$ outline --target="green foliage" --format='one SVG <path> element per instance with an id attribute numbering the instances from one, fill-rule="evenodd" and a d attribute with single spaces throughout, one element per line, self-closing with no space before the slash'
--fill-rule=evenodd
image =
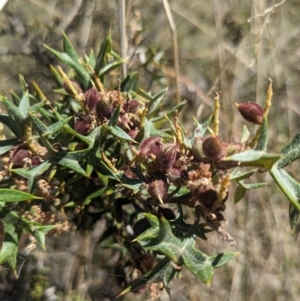
<path id="1" fill-rule="evenodd" d="M 226 242 L 234 243 L 234 238 L 223 229 L 225 211 L 231 182 L 235 181 L 238 185 L 234 195 L 234 203 L 240 202 L 245 193 L 265 186 L 269 183 L 250 183 L 246 182 L 257 172 L 269 172 L 278 186 L 290 201 L 290 222 L 293 232 L 298 222 L 300 206 L 300 184 L 282 168 L 299 158 L 299 133 L 280 153 L 269 153 L 267 149 L 268 127 L 267 112 L 270 105 L 270 92 L 267 100 L 262 121 L 253 140 L 249 142 L 250 133 L 246 127 L 242 129 L 240 142 L 222 140 L 218 133 L 219 95 L 216 99 L 214 114 L 202 122 L 195 120 L 195 129 L 188 136 L 178 114 L 185 107 L 183 102 L 161 114 L 161 107 L 167 88 L 153 95 L 139 88 L 136 71 L 114 87 L 106 86 L 106 78 L 112 70 L 117 69 L 124 61 L 113 51 L 111 36 L 108 32 L 97 56 L 92 51 L 84 60 L 80 58 L 67 36 L 63 33 L 63 52 L 45 47 L 72 70 L 63 71 L 61 67 L 51 68 L 57 84 L 56 99 L 49 101 L 35 82 L 32 93 L 24 79 L 20 76 L 20 94 L 12 93 L 10 101 L 5 95 L 0 98 L 8 114 L 0 114 L 0 121 L 8 127 L 14 137 L 0 142 L 0 152 L 4 166 L 0 174 L 0 209 L 2 246 L 0 252 L 0 263 L 7 262 L 14 271 L 21 237 L 30 235 L 45 248 L 45 236 L 48 232 L 57 233 L 72 228 L 90 230 L 100 217 L 107 218 L 107 228 L 99 243 L 104 245 L 108 241 L 122 248 L 122 259 L 129 258 L 121 269 L 128 268 L 137 269 L 141 277 L 133 281 L 119 296 L 131 291 L 135 292 L 153 282 L 161 282 L 168 292 L 168 284 L 184 266 L 207 284 L 211 283 L 214 269 L 224 265 L 239 252 L 222 253 L 210 256 L 197 249 L 196 238 L 207 239 L 206 234 L 215 230 Z M 195 223 L 188 225 L 182 212 L 182 206 L 189 206 L 194 213 Z M 219 143 L 211 142 L 209 153 L 217 153 L 216 158 L 206 156 L 201 144 L 208 137 Z M 91 209 L 98 211 L 93 220 L 87 218 Z M 63 220 L 67 220 L 68 226 L 63 225 Z M 125 209 L 127 205 L 131 205 L 131 210 Z M 127 228 L 133 228 L 132 234 Z"/>

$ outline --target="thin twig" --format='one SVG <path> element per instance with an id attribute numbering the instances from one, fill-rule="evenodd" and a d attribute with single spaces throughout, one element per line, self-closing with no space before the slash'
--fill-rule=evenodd
<path id="1" fill-rule="evenodd" d="M 126 7 L 125 0 L 119 0 L 119 5 L 120 11 L 119 9 L 120 15 L 120 38 L 121 52 L 121 56 L 124 61 L 128 60 L 127 59 L 127 50 L 126 52 L 127 46 L 126 27 L 126 17 L 125 15 L 126 11 Z M 127 64 L 125 61 L 122 65 L 123 78 L 126 78 L 127 76 Z"/>
<path id="2" fill-rule="evenodd" d="M 163 0 L 163 3 L 164 7 L 172 33 L 173 43 L 174 60 L 175 74 L 176 97 L 176 103 L 179 104 L 180 102 L 180 96 L 179 77 L 180 72 L 179 67 L 179 60 L 178 45 L 177 32 L 175 23 L 172 14 L 169 4 L 168 0 Z"/>

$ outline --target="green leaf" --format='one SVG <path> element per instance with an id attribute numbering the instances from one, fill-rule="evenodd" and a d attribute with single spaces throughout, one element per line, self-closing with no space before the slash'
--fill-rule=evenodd
<path id="1" fill-rule="evenodd" d="M 246 190 L 242 185 L 238 185 L 238 186 L 235 191 L 234 198 L 234 204 L 238 203 L 243 197 L 246 191 Z"/>
<path id="2" fill-rule="evenodd" d="M 38 131 L 40 135 L 42 135 L 46 132 L 48 131 L 48 127 L 39 119 L 41 118 L 36 117 L 36 115 L 30 112 L 29 115 L 30 113 L 31 120 L 32 120 L 34 125 Z"/>
<path id="3" fill-rule="evenodd" d="M 101 175 L 106 176 L 110 178 L 118 181 L 119 183 L 120 181 L 116 173 L 112 170 L 111 170 L 101 159 L 96 162 L 95 163 L 97 167 L 97 170 Z"/>
<path id="4" fill-rule="evenodd" d="M 241 140 L 241 143 L 245 144 L 247 141 L 250 135 L 250 133 L 247 127 L 246 127 L 244 124 L 243 129 Z"/>
<path id="5" fill-rule="evenodd" d="M 117 61 L 115 62 L 114 62 L 107 64 L 102 68 L 101 69 L 99 73 L 99 76 L 102 76 L 117 68 L 121 65 L 122 65 L 123 62 L 121 61 Z M 123 91 L 122 89 L 121 91 Z"/>
<path id="6" fill-rule="evenodd" d="M 63 47 L 64 51 L 74 62 L 78 62 L 78 55 L 75 49 L 70 41 L 67 37 L 65 33 L 63 31 Z"/>
<path id="7" fill-rule="evenodd" d="M 176 254 L 178 250 L 179 241 L 173 234 L 169 222 L 163 217 L 159 219 L 155 216 L 150 214 L 144 214 L 147 220 L 148 220 L 152 227 L 148 229 L 138 236 L 136 239 L 140 244 L 140 245 L 148 250 L 154 251 L 158 251 L 169 257 L 171 260 L 178 261 Z"/>
<path id="8" fill-rule="evenodd" d="M 239 252 L 228 252 L 224 253 L 220 253 L 216 255 L 212 256 L 209 257 L 210 262 L 211 260 L 211 265 L 215 268 L 221 267 L 222 266 L 227 263 L 232 259 L 241 253 Z"/>
<path id="9" fill-rule="evenodd" d="M 123 140 L 130 141 L 136 143 L 136 141 L 131 138 L 124 130 L 117 126 L 113 126 L 103 125 L 104 128 L 108 130 L 111 134 Z"/>
<path id="10" fill-rule="evenodd" d="M 11 119 L 9 115 L 1 115 L 0 113 L 0 123 L 2 123 L 6 125 L 12 131 L 15 136 L 19 137 L 21 136 L 21 132 L 19 128 L 15 123 L 14 120 Z"/>
<path id="11" fill-rule="evenodd" d="M 300 183 L 299 183 L 290 176 L 285 170 L 276 168 L 277 167 L 273 167 L 270 171 L 270 173 L 273 178 L 278 186 L 286 196 L 294 207 L 298 210 L 300 210 L 300 201 L 299 203 L 300 197 Z"/>
<path id="12" fill-rule="evenodd" d="M 11 189 L 0 189 L 0 202 L 17 202 L 29 200 L 34 199 L 42 199 L 41 197 L 35 196 L 31 194 L 17 190 Z"/>
<path id="13" fill-rule="evenodd" d="M 11 138 L 13 139 L 9 139 L 1 141 L 0 142 L 0 155 L 7 153 L 9 150 L 13 148 L 16 144 L 20 142 L 21 141 L 17 138 Z"/>
<path id="14" fill-rule="evenodd" d="M 85 89 L 87 89 L 89 85 L 90 77 L 88 72 L 78 61 L 74 61 L 67 53 L 62 53 L 55 50 L 45 45 L 46 48 L 51 52 L 60 60 L 66 64 L 70 67 L 73 68 L 78 76 L 79 79 L 83 85 Z"/>
<path id="15" fill-rule="evenodd" d="M 128 92 L 133 88 L 137 81 L 138 73 L 136 72 L 129 74 L 124 80 L 121 84 L 120 90 L 123 92 Z"/>
<path id="16" fill-rule="evenodd" d="M 60 165 L 70 169 L 80 174 L 81 175 L 86 176 L 86 172 L 85 171 L 76 160 L 72 159 L 69 159 L 65 157 L 53 157 L 50 159 L 54 159 L 55 162 Z"/>
<path id="17" fill-rule="evenodd" d="M 150 101 L 149 105 L 148 112 L 147 116 L 149 116 L 154 112 L 161 102 L 164 96 L 164 95 L 168 89 L 169 88 L 167 88 L 154 95 Z"/>
<path id="18" fill-rule="evenodd" d="M 275 162 L 282 157 L 281 156 L 280 154 L 267 154 L 266 152 L 257 150 L 250 150 L 239 153 L 235 154 L 229 157 L 227 157 L 222 161 L 236 161 L 241 162 L 242 167 L 243 166 L 252 166 L 264 168 L 268 170 L 270 170 Z"/>
<path id="19" fill-rule="evenodd" d="M 97 189 L 86 197 L 86 199 L 91 199 L 101 196 L 106 192 L 107 188 L 106 186 L 104 187 L 103 187 L 99 189 Z"/>
<path id="20" fill-rule="evenodd" d="M 205 122 L 201 123 L 199 123 L 194 117 L 194 123 L 196 124 L 196 128 L 193 133 L 192 138 L 192 139 L 196 137 L 204 137 L 205 134 L 207 130 L 207 128 L 211 122 L 211 121 L 213 114 L 211 114 L 207 120 Z"/>
<path id="21" fill-rule="evenodd" d="M 282 168 L 286 166 L 292 162 L 300 157 L 300 132 L 298 132 L 291 142 L 289 142 L 291 143 L 279 152 L 284 156 L 277 162 L 276 166 L 279 168 Z"/>
<path id="22" fill-rule="evenodd" d="M 20 221 L 20 219 L 17 214 L 4 207 L 5 203 L 0 203 L 0 217 L 4 224 L 5 232 L 5 236 L 0 253 L 0 264 L 6 261 L 16 274 L 15 267 L 16 269 L 16 260 L 18 251 L 19 237 L 19 233 L 16 228 Z M 1 193 L 1 188 L 0 191 Z"/>
<path id="23" fill-rule="evenodd" d="M 113 112 L 109 122 L 108 126 L 117 126 L 118 121 L 120 113 L 121 107 L 121 103 Z"/>
<path id="24" fill-rule="evenodd" d="M 297 225 L 299 221 L 300 213 L 299 209 L 295 208 L 292 204 L 293 203 L 290 203 L 289 208 L 289 216 L 290 224 L 292 232 L 292 234 L 293 236 Z"/>
<path id="25" fill-rule="evenodd" d="M 138 292 L 141 288 L 150 283 L 156 282 L 160 282 L 162 281 L 165 288 L 167 289 L 168 285 L 168 284 L 174 277 L 177 272 L 178 274 L 178 270 L 175 269 L 175 265 L 166 257 L 157 264 L 155 266 L 153 269 L 141 277 L 134 280 L 132 284 L 127 288 L 120 293 L 117 297 L 120 297 L 124 295 L 129 292 Z"/>
<path id="26" fill-rule="evenodd" d="M 268 138 L 268 122 L 266 118 L 266 116 L 263 120 L 263 122 L 260 128 L 260 132 L 259 137 L 256 148 L 256 150 L 261 150 L 265 151 L 267 146 Z"/>
<path id="27" fill-rule="evenodd" d="M 240 168 L 238 167 L 237 166 L 230 174 L 230 181 L 234 180 L 237 181 L 238 181 L 250 178 L 258 169 L 254 169 L 244 172 L 240 172 Z"/>
<path id="28" fill-rule="evenodd" d="M 212 266 L 208 256 L 200 251 L 194 248 L 195 241 L 196 240 L 192 237 L 185 240 L 184 248 L 185 249 L 181 250 L 184 263 L 188 269 L 198 277 L 205 283 L 209 285 L 210 284 L 213 273 L 213 266 Z"/>
<path id="29" fill-rule="evenodd" d="M 239 183 L 243 188 L 247 190 L 256 189 L 269 185 L 269 183 L 264 183 L 266 182 L 260 183 L 250 183 L 248 184 L 243 181 L 239 181 Z"/>
<path id="30" fill-rule="evenodd" d="M 26 118 L 26 115 L 21 112 L 17 106 L 16 106 L 10 101 L 5 97 L 4 99 L 3 97 L 3 102 L 6 107 L 7 110 L 9 114 L 17 123 L 20 128 L 23 128 L 23 125 Z"/>
<path id="31" fill-rule="evenodd" d="M 111 37 L 111 31 L 109 31 L 107 35 L 102 44 L 96 60 L 95 69 L 94 69 L 96 74 L 99 76 L 99 73 L 101 69 L 105 64 L 105 57 L 109 54 L 111 53 L 112 44 Z"/>
<path id="32" fill-rule="evenodd" d="M 57 132 L 62 130 L 63 126 L 70 121 L 73 117 L 72 116 L 67 118 L 66 118 L 57 122 L 52 124 L 49 126 L 47 131 L 43 133 L 43 136 L 47 136 L 52 135 Z"/>
<path id="33" fill-rule="evenodd" d="M 19 109 L 22 114 L 27 117 L 28 115 L 28 111 L 30 107 L 29 98 L 28 92 L 26 92 L 23 96 L 20 103 L 18 107 Z"/>

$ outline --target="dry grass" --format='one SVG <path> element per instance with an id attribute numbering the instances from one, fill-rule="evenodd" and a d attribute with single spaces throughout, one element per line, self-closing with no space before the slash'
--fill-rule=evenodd
<path id="1" fill-rule="evenodd" d="M 164 62 L 162 70 L 157 70 L 157 76 L 164 75 L 159 82 L 149 82 L 151 70 L 140 69 L 141 81 L 155 90 L 166 84 L 170 86 L 167 102 L 176 102 L 175 76 L 178 78 L 182 98 L 188 99 L 188 108 L 182 116 L 187 123 L 194 114 L 200 120 L 211 111 L 215 91 L 222 91 L 221 134 L 225 140 L 239 140 L 243 122 L 235 110 L 234 103 L 251 100 L 263 104 L 269 77 L 273 79 L 274 96 L 270 116 L 270 130 L 269 151 L 279 151 L 300 129 L 300 110 L 298 105 L 300 68 L 299 25 L 300 9 L 298 1 L 235 0 L 193 1 L 178 0 L 169 2 L 177 30 L 180 73 L 174 70 L 172 35 L 162 2 L 132 0 L 127 2 L 126 17 L 127 22 L 128 54 L 139 53 L 133 60 L 141 59 L 146 48 L 159 49 L 164 53 Z M 212 285 L 209 289 L 187 271 L 183 271 L 183 278 L 171 283 L 173 300 L 210 301 L 228 300 L 251 301 L 261 300 L 300 301 L 300 289 L 298 277 L 300 272 L 299 249 L 300 239 L 298 234 L 291 238 L 288 220 L 288 201 L 274 185 L 248 193 L 240 203 L 234 206 L 232 193 L 225 215 L 228 220 L 228 229 L 237 241 L 237 246 L 231 247 L 211 233 L 209 242 L 199 241 L 199 248 L 209 254 L 238 249 L 243 253 L 226 266 L 216 270 Z M 99 259 L 99 249 L 92 244 L 93 233 L 80 245 L 74 236 L 68 239 L 70 245 L 64 244 L 62 239 L 49 243 L 49 255 L 38 252 L 37 257 L 47 266 L 52 266 L 49 274 L 50 284 L 70 292 L 75 282 L 79 285 L 75 292 L 87 300 L 110 300 L 115 290 L 112 279 L 114 258 L 110 258 L 111 253 L 106 253 Z M 82 4 L 72 20 L 67 19 L 69 1 L 55 9 L 55 1 L 49 1 L 45 10 L 39 5 L 46 1 L 27 1 L 28 7 L 34 8 L 44 14 L 43 18 L 36 16 L 37 22 L 45 26 L 49 20 L 60 20 L 59 24 L 69 31 L 71 39 L 84 50 L 100 42 L 108 26 L 112 27 L 114 37 L 118 38 L 118 16 L 117 1 L 91 1 L 95 7 L 93 20 L 89 29 L 86 4 Z M 0 60 L 2 84 L 1 89 L 7 91 L 9 85 L 14 87 L 17 73 L 35 69 L 35 61 L 31 58 L 25 62 L 25 53 L 5 53 L 6 46 L 17 44 L 16 35 L 10 38 L 5 36 L 0 44 L 2 56 Z M 18 6 L 25 1 L 10 0 L 10 9 L 24 24 L 31 13 L 26 11 L 26 5 L 22 4 L 25 12 L 21 13 Z M 298 177 L 299 163 L 295 162 L 289 171 Z M 45 36 L 51 46 L 51 35 L 39 28 L 39 36 Z M 7 58 L 16 58 L 18 65 L 6 63 Z M 137 300 L 138 296 L 128 295 L 125 300 Z M 78 255 L 81 251 L 84 261 L 78 263 Z M 170 300 L 163 293 L 160 300 Z M 89 39 L 82 39 L 84 34 L 90 34 Z M 271 181 L 263 173 L 261 179 Z M 74 22 L 79 13 L 81 22 Z M 72 21 L 76 27 L 72 30 Z M 154 63 L 153 68 L 160 69 Z"/>

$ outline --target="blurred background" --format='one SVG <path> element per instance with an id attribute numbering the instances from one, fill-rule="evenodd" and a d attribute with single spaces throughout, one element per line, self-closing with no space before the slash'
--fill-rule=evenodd
<path id="1" fill-rule="evenodd" d="M 188 131 L 193 129 L 192 117 L 195 116 L 201 123 L 211 112 L 216 91 L 222 91 L 221 132 L 222 140 L 239 141 L 244 122 L 235 108 L 235 102 L 256 101 L 263 106 L 269 79 L 273 80 L 273 104 L 269 116 L 270 134 L 268 152 L 280 151 L 300 129 L 300 108 L 299 104 L 300 84 L 300 6 L 298 0 L 255 0 L 251 1 L 235 0 L 174 0 L 169 3 L 176 27 L 179 59 L 179 72 L 175 70 L 175 60 L 173 46 L 174 37 L 162 1 L 128 0 L 126 4 L 126 20 L 128 72 L 138 71 L 140 87 L 155 93 L 166 87 L 170 87 L 163 102 L 166 108 L 176 104 L 176 77 L 179 83 L 180 99 L 188 101 L 181 117 Z M 198 248 L 209 254 L 238 250 L 243 253 L 227 265 L 216 270 L 211 287 L 207 287 L 193 275 L 184 270 L 182 278 L 173 280 L 170 285 L 173 300 L 238 300 L 253 301 L 257 300 L 300 301 L 300 288 L 298 276 L 300 272 L 300 239 L 297 232 L 291 237 L 288 215 L 288 202 L 276 186 L 272 184 L 264 188 L 247 192 L 245 197 L 237 204 L 233 204 L 234 186 L 224 214 L 228 221 L 227 229 L 236 240 L 238 245 L 232 247 L 213 233 L 209 234 L 209 241 L 199 241 Z M 0 91 L 8 95 L 10 90 L 18 91 L 18 74 L 23 74 L 28 84 L 34 79 L 51 99 L 54 82 L 48 65 L 57 65 L 57 60 L 44 48 L 43 43 L 55 49 L 62 49 L 62 30 L 66 34 L 82 57 L 92 49 L 97 52 L 107 32 L 111 29 L 115 51 L 120 52 L 120 1 L 90 0 L 9 0 L 0 13 Z M 19 257 L 19 279 L 14 279 L 5 265 L 0 268 L 0 298 L 4 300 L 113 300 L 113 296 L 118 290 L 114 280 L 114 254 L 99 247 L 96 243 L 103 233 L 99 230 L 85 235 L 65 234 L 60 238 L 48 237 L 46 253 L 38 248 L 29 254 L 24 251 Z M 82 245 L 89 249 L 90 255 L 84 271 L 80 274 L 78 270 L 78 251 Z M 150 296 L 141 293 L 126 295 L 123 300 L 151 300 Z M 299 181 L 299 162 L 294 162 L 287 170 Z M 112 75 L 112 82 L 117 83 L 117 79 L 122 77 L 121 69 Z M 263 172 L 256 181 L 272 181 Z M 160 300 L 170 300 L 166 293 L 161 293 Z M 38 289 L 43 290 L 42 296 L 33 293 Z M 250 132 L 255 133 L 254 126 L 249 126 Z"/>

